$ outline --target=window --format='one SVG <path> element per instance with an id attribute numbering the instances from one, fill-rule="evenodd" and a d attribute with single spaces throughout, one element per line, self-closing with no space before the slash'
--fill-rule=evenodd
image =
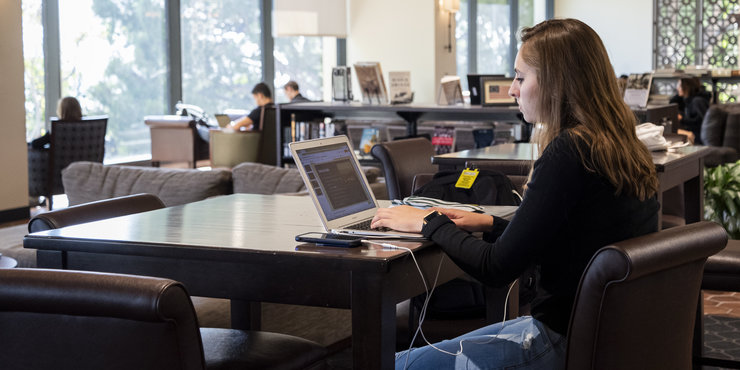
<path id="1" fill-rule="evenodd" d="M 341 59 L 337 57 L 337 38 L 295 37 L 272 39 L 269 28 L 272 0 L 219 0 L 215 1 L 189 0 L 82 0 L 72 1 L 50 0 L 22 0 L 25 68 L 27 139 L 42 135 L 49 116 L 55 116 L 51 105 L 63 96 L 73 96 L 80 100 L 85 116 L 103 114 L 109 117 L 106 141 L 105 163 L 147 160 L 150 154 L 150 133 L 143 116 L 174 113 L 177 100 L 200 106 L 212 115 L 231 108 L 252 109 L 255 105 L 251 92 L 254 85 L 263 81 L 277 85 L 276 97 L 278 102 L 286 101 L 282 87 L 291 78 L 299 83 L 305 97 L 316 100 L 331 99 L 331 69 Z"/>
<path id="2" fill-rule="evenodd" d="M 457 71 L 463 82 L 463 86 L 467 87 L 465 75 L 469 73 L 492 74 L 504 74 L 513 75 L 513 65 L 517 48 L 511 42 L 518 42 L 517 33 L 521 28 L 532 26 L 546 19 L 548 13 L 552 13 L 552 0 L 461 0 L 460 9 L 456 16 Z"/>
<path id="3" fill-rule="evenodd" d="M 296 81 L 299 85 L 301 94 L 309 100 L 325 100 L 324 92 L 330 90 L 324 88 L 325 84 L 324 76 L 330 76 L 331 69 L 336 63 L 336 37 L 311 37 L 299 36 L 297 37 L 276 37 L 274 43 L 275 75 L 275 96 L 277 102 L 285 102 L 289 100 L 285 95 L 282 87 L 290 80 Z"/>
<path id="4" fill-rule="evenodd" d="M 740 35 L 737 24 L 738 1 L 712 0 L 656 0 L 656 12 L 653 17 L 656 29 L 653 67 L 658 68 L 675 68 L 682 69 L 687 66 L 698 65 L 708 67 L 734 69 L 738 68 L 738 39 Z M 717 98 L 721 103 L 738 101 L 740 84 L 720 82 L 717 85 Z M 663 94 L 674 94 L 675 83 L 657 84 Z"/>
<path id="5" fill-rule="evenodd" d="M 22 5 L 23 39 L 25 98 L 26 122 L 26 137 L 28 141 L 40 136 L 45 132 L 45 83 L 43 41 L 42 6 L 42 0 L 23 0 Z"/>
<path id="6" fill-rule="evenodd" d="M 456 52 L 457 74 L 461 79 L 463 89 L 468 90 L 466 75 L 468 74 L 468 55 L 469 51 L 467 34 L 469 29 L 468 24 L 469 4 L 467 0 L 460 0 L 460 10 L 455 15 L 455 21 L 456 27 L 455 31 L 456 45 Z"/>
<path id="7" fill-rule="evenodd" d="M 85 115 L 105 114 L 109 116 L 106 140 L 106 161 L 120 161 L 146 158 L 151 149 L 149 131 L 143 120 L 144 115 L 161 114 L 168 112 L 166 92 L 167 74 L 165 47 L 165 31 L 164 0 L 79 0 L 72 2 L 63 2 L 59 9 L 62 96 L 73 96 L 79 99 Z"/>
<path id="8" fill-rule="evenodd" d="M 181 0 L 182 65 L 183 69 L 182 82 L 183 102 L 199 106 L 210 113 L 218 113 L 230 108 L 243 109 L 252 109 L 255 105 L 251 92 L 253 86 L 262 81 L 261 22 L 260 0 L 235 0 L 213 1 Z"/>

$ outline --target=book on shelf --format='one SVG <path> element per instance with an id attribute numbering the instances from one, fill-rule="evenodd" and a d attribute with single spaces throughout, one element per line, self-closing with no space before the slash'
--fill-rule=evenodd
<path id="1" fill-rule="evenodd" d="M 381 68 L 379 62 L 359 62 L 354 65 L 355 73 L 363 97 L 362 102 L 368 104 L 387 104 L 388 100 L 388 96 Z"/>
<path id="2" fill-rule="evenodd" d="M 455 137 L 455 128 L 451 126 L 435 126 L 434 131 L 432 138 L 432 144 L 437 155 L 442 154 L 450 153 L 454 151 Z"/>
<path id="3" fill-rule="evenodd" d="M 353 97 L 351 83 L 351 68 L 347 66 L 338 66 L 333 68 L 332 73 L 332 97 L 333 101 L 352 101 Z"/>
<path id="4" fill-rule="evenodd" d="M 645 107 L 647 104 L 652 83 L 652 73 L 644 73 L 642 74 L 630 74 L 628 78 L 627 84 L 624 95 L 624 101 L 631 107 Z"/>
<path id="5" fill-rule="evenodd" d="M 413 92 L 411 91 L 410 78 L 410 71 L 393 71 L 389 73 L 389 84 L 390 100 L 391 104 L 400 104 L 411 103 L 413 100 Z"/>
<path id="6" fill-rule="evenodd" d="M 379 129 L 370 127 L 371 128 L 364 128 L 362 134 L 360 142 L 360 146 L 359 148 L 360 152 L 365 154 L 369 154 L 373 146 L 379 142 Z"/>
<path id="7" fill-rule="evenodd" d="M 437 105 L 450 105 L 463 104 L 463 96 L 459 76 L 448 76 L 441 77 L 440 86 L 438 93 L 437 100 Z"/>

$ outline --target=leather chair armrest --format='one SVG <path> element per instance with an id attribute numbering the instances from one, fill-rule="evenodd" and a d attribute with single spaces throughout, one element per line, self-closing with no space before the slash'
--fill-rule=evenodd
<path id="1" fill-rule="evenodd" d="M 59 228 L 98 220 L 126 215 L 164 208 L 164 203 L 156 196 L 152 194 L 138 194 L 92 202 L 63 209 L 40 214 L 32 218 L 28 225 L 29 233 Z"/>

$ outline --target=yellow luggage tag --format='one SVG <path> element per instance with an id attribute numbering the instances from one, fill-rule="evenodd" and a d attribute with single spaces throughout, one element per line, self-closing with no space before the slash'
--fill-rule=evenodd
<path id="1" fill-rule="evenodd" d="M 479 169 L 472 169 L 466 168 L 461 174 L 458 180 L 455 184 L 456 188 L 470 189 L 474 183 L 479 173 Z"/>

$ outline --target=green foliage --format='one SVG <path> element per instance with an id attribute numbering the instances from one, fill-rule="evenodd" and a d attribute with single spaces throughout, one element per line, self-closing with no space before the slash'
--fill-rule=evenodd
<path id="1" fill-rule="evenodd" d="M 716 222 L 724 227 L 732 239 L 736 239 L 740 238 L 740 214 L 737 213 L 740 208 L 740 161 L 729 164 L 721 165 L 714 168 L 705 168 L 704 173 L 705 213 L 705 219 Z"/>

